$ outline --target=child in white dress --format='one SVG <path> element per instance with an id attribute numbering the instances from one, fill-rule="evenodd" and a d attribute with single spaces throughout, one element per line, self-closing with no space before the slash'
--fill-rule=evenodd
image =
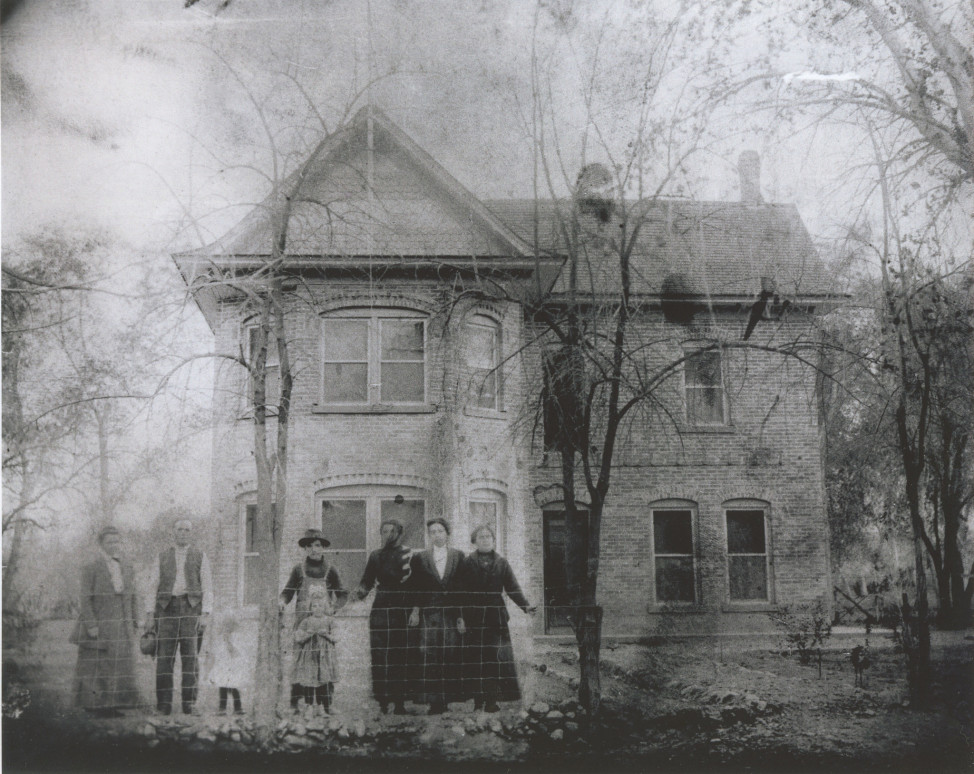
<path id="1" fill-rule="evenodd" d="M 234 714 L 243 714 L 240 689 L 251 685 L 256 661 L 256 633 L 246 630 L 237 611 L 229 611 L 217 615 L 212 629 L 203 662 L 207 683 L 219 688 L 219 713 L 223 714 L 227 712 L 228 699 L 232 698 Z"/>

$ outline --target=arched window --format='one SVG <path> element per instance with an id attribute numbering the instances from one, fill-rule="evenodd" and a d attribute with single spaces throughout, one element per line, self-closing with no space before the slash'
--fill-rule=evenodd
<path id="1" fill-rule="evenodd" d="M 363 575 L 369 551 L 380 548 L 379 527 L 387 519 L 396 519 L 404 525 L 403 543 L 413 549 L 422 550 L 426 544 L 427 495 L 424 491 L 413 487 L 390 485 L 352 485 L 320 490 L 316 496 L 321 530 L 330 543 L 325 555 L 338 571 L 344 588 L 355 589 Z"/>
<path id="2" fill-rule="evenodd" d="M 492 318 L 481 314 L 476 314 L 471 317 L 465 326 L 465 353 L 469 376 L 468 399 L 468 406 L 483 409 L 498 410 L 502 409 L 501 330 L 499 323 Z"/>
<path id="3" fill-rule="evenodd" d="M 321 400 L 324 405 L 347 406 L 422 404 L 426 402 L 426 318 L 424 314 L 403 309 L 352 309 L 335 312 L 322 319 L 322 381 Z"/>
<path id="4" fill-rule="evenodd" d="M 724 376 L 724 365 L 720 348 L 687 352 L 684 364 L 684 382 L 687 423 L 692 426 L 705 426 L 724 425 L 728 423 L 728 410 Z"/>
<path id="5" fill-rule="evenodd" d="M 472 491 L 468 499 L 469 511 L 469 527 L 471 533 L 477 526 L 486 525 L 493 530 L 496 537 L 496 550 L 503 555 L 506 551 L 506 499 L 502 493 L 492 489 L 479 488 Z"/>
<path id="6" fill-rule="evenodd" d="M 654 566 L 654 594 L 656 602 L 662 604 L 685 603 L 691 604 L 698 602 L 695 556 L 697 504 L 687 500 L 662 500 L 651 505 L 652 529 L 652 547 Z"/>
<path id="7" fill-rule="evenodd" d="M 726 521 L 728 573 L 728 594 L 730 602 L 762 602 L 771 600 L 769 533 L 768 515 L 769 503 L 759 500 L 731 500 L 723 504 Z"/>

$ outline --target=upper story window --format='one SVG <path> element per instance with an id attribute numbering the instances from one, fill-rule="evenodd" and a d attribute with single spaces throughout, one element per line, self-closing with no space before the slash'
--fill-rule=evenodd
<path id="1" fill-rule="evenodd" d="M 280 363 L 277 344 L 272 332 L 268 336 L 265 366 L 265 404 L 269 409 L 277 406 L 280 399 Z M 259 325 L 251 323 L 247 323 L 244 328 L 245 354 L 249 365 L 252 369 L 257 362 Z M 254 402 L 254 374 L 251 370 L 247 375 L 247 388 L 245 392 L 245 412 L 252 411 Z"/>
<path id="2" fill-rule="evenodd" d="M 475 315 L 466 325 L 466 359 L 470 376 L 468 405 L 472 407 L 495 410 L 501 410 L 501 337 L 500 327 L 496 321 L 483 315 Z"/>
<path id="3" fill-rule="evenodd" d="M 726 425 L 728 413 L 723 373 L 722 352 L 718 349 L 688 353 L 684 365 L 684 379 L 687 421 L 689 425 Z"/>
<path id="4" fill-rule="evenodd" d="M 391 404 L 421 404 L 426 402 L 426 320 L 418 314 L 400 310 L 360 310 L 324 318 L 322 322 L 322 402 L 327 404 L 364 405 Z"/>

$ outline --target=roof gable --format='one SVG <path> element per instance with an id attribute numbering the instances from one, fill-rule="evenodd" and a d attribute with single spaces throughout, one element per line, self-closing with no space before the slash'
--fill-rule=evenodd
<path id="1" fill-rule="evenodd" d="M 520 256 L 532 254 L 531 248 L 377 108 L 366 107 L 359 110 L 349 124 L 323 141 L 305 162 L 222 238 L 204 248 L 174 256 L 178 262 L 202 257 L 219 265 L 231 265 L 271 255 L 275 237 L 275 221 L 284 209 L 285 196 L 290 198 L 291 209 L 286 228 L 286 251 L 290 262 L 309 262 L 329 257 Z"/>

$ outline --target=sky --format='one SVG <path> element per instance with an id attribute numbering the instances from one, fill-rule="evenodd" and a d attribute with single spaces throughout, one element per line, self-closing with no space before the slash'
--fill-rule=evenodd
<path id="1" fill-rule="evenodd" d="M 138 268 L 146 268 L 178 294 L 180 283 L 169 253 L 218 238 L 268 191 L 267 173 L 275 159 L 291 166 L 319 139 L 318 117 L 332 130 L 345 111 L 364 104 L 366 83 L 375 78 L 371 99 L 477 197 L 531 197 L 533 189 L 531 74 L 533 56 L 539 64 L 548 118 L 547 146 L 569 181 L 582 163 L 625 153 L 628 129 L 638 104 L 638 77 L 650 54 L 644 42 L 677 17 L 677 2 L 547 0 L 545 14 L 523 0 L 235 0 L 224 10 L 217 0 L 202 0 L 187 10 L 181 0 L 23 0 L 0 29 L 2 73 L 2 233 L 4 248 L 53 224 L 64 230 L 102 229 L 113 237 L 108 269 L 117 287 L 134 287 Z M 743 149 L 758 149 L 762 155 L 765 199 L 796 204 L 814 235 L 848 217 L 844 202 L 824 195 L 847 163 L 849 149 L 838 129 L 825 142 L 801 140 L 733 109 L 713 118 L 713 139 L 682 182 L 681 194 L 707 199 L 735 199 L 738 194 L 736 158 Z M 757 65 L 773 39 L 759 24 L 729 29 L 689 13 L 679 19 L 694 36 L 676 47 L 660 97 L 663 136 L 668 109 L 703 58 L 712 54 L 735 66 Z M 208 437 L 202 433 L 168 505 L 206 502 Z M 206 326 L 191 304 L 184 304 L 174 345 L 185 354 L 207 352 L 211 344 Z M 811 50 L 797 44 L 776 64 L 799 73 L 815 65 Z M 212 370 L 198 366 L 180 384 L 204 396 Z M 153 492 L 145 492 L 128 510 L 137 519 Z M 158 407 L 143 430 L 149 435 L 160 419 Z M 278 152 L 273 154 L 261 114 Z M 555 176 L 556 194 L 566 190 Z M 590 104 L 583 97 L 594 83 Z"/>

